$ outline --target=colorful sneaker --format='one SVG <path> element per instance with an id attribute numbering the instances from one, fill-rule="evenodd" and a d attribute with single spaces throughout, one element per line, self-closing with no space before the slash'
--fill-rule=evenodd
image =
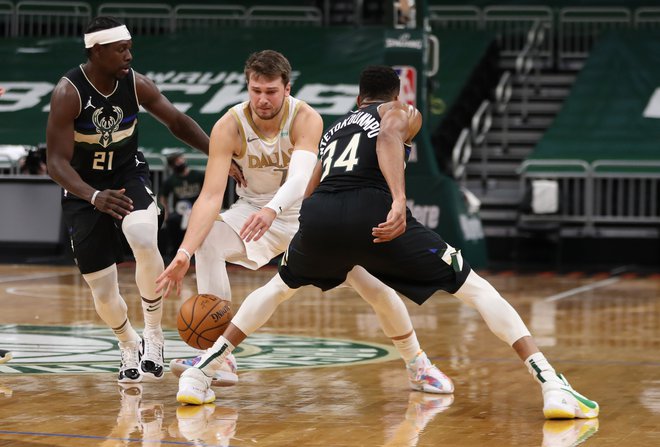
<path id="1" fill-rule="evenodd" d="M 163 354 L 164 340 L 162 331 L 145 331 L 143 334 L 143 351 L 140 364 L 140 370 L 144 377 L 144 381 L 158 381 L 163 379 L 164 375 L 164 365 Z"/>
<path id="2" fill-rule="evenodd" d="M 211 378 L 205 375 L 203 371 L 197 368 L 190 368 L 183 372 L 179 380 L 179 388 L 177 394 L 177 402 L 186 404 L 199 405 L 210 403 L 216 400 L 215 394 L 211 389 Z"/>
<path id="3" fill-rule="evenodd" d="M 222 367 L 214 376 L 211 383 L 212 386 L 234 386 L 238 381 L 236 360 L 233 354 L 229 354 L 226 358 L 225 362 Z M 187 359 L 172 359 L 169 364 L 170 370 L 176 377 L 180 377 L 183 372 L 199 363 L 201 356 L 196 356 L 198 357 Z"/>
<path id="4" fill-rule="evenodd" d="M 443 394 L 450 394 L 454 392 L 454 386 L 452 380 L 443 373 L 434 365 L 430 361 L 425 353 L 422 351 L 407 365 L 407 370 L 410 386 L 414 390 L 430 393 Z"/>
<path id="5" fill-rule="evenodd" d="M 545 422 L 543 428 L 543 436 L 542 447 L 573 447 L 581 444 L 597 432 L 599 427 L 598 419 L 573 419 L 571 420 L 553 420 Z"/>
<path id="6" fill-rule="evenodd" d="M 584 418 L 588 419 L 597 417 L 599 413 L 599 405 L 594 401 L 588 399 L 573 389 L 564 377 L 560 373 L 555 375 L 559 380 L 549 379 L 543 375 L 550 372 L 541 373 L 543 378 L 542 385 L 544 404 L 543 411 L 546 419 L 561 419 Z"/>
<path id="7" fill-rule="evenodd" d="M 121 355 L 121 363 L 118 378 L 118 382 L 123 383 L 134 383 L 142 381 L 142 375 L 139 367 L 140 353 L 142 343 L 140 339 L 139 341 L 121 342 L 118 343 Z"/>
<path id="8" fill-rule="evenodd" d="M 0 364 L 5 363 L 11 360 L 13 357 L 11 352 L 7 350 L 0 350 Z"/>

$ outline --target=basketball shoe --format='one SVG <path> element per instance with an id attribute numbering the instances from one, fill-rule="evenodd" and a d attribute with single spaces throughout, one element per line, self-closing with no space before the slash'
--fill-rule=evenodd
<path id="1" fill-rule="evenodd" d="M 573 389 L 562 374 L 558 374 L 554 375 L 554 371 L 544 371 L 539 374 L 543 380 L 541 381 L 544 403 L 543 411 L 546 418 L 551 419 L 594 418 L 598 416 L 599 412 L 599 406 L 597 402 L 590 400 Z"/>
<path id="2" fill-rule="evenodd" d="M 195 368 L 189 368 L 182 373 L 179 382 L 179 388 L 177 394 L 177 401 L 180 403 L 196 405 L 200 405 L 213 402 L 216 398 L 215 394 L 211 388 L 211 378 L 205 375 L 201 369 Z"/>
<path id="3" fill-rule="evenodd" d="M 582 419 L 574 420 L 554 420 L 545 422 L 543 428 L 543 436 L 542 447 L 573 447 L 581 444 L 597 432 L 599 427 L 598 419 Z"/>
<path id="4" fill-rule="evenodd" d="M 118 343 L 120 349 L 121 357 L 120 371 L 118 377 L 118 382 L 123 383 L 133 383 L 142 381 L 142 374 L 139 367 L 140 357 L 140 352 L 142 343 L 141 339 L 136 341 L 122 342 Z"/>
<path id="5" fill-rule="evenodd" d="M 164 340 L 162 331 L 145 331 L 143 334 L 143 351 L 140 364 L 140 370 L 143 376 L 146 381 L 158 381 L 164 378 L 164 365 L 163 354 Z"/>
<path id="6" fill-rule="evenodd" d="M 9 361 L 13 358 L 11 352 L 7 350 L 1 350 L 0 348 L 0 364 L 5 363 Z"/>
<path id="7" fill-rule="evenodd" d="M 233 354 L 229 354 L 221 368 L 212 378 L 211 386 L 234 386 L 238 381 L 236 360 Z M 201 355 L 194 358 L 186 359 L 172 359 L 169 364 L 170 370 L 176 377 L 180 377 L 184 371 L 198 364 L 201 358 Z"/>
<path id="8" fill-rule="evenodd" d="M 407 365 L 407 370 L 410 386 L 413 390 L 439 394 L 450 394 L 454 392 L 454 386 L 452 380 L 443 373 L 434 365 L 430 361 L 424 351 L 420 351 L 416 357 Z"/>

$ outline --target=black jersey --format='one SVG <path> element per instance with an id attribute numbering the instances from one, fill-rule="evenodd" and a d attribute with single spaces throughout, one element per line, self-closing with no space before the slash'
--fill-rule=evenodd
<path id="1" fill-rule="evenodd" d="M 71 164 L 85 182 L 99 190 L 111 188 L 115 178 L 126 170 L 135 168 L 140 162 L 137 157 L 138 147 L 137 117 L 139 109 L 133 70 L 123 79 L 117 80 L 115 88 L 111 94 L 107 96 L 100 93 L 87 78 L 81 65 L 71 70 L 64 76 L 76 89 L 80 98 L 80 111 L 74 122 L 74 151 Z"/>
<path id="2" fill-rule="evenodd" d="M 380 128 L 381 119 L 378 110 L 378 106 L 383 103 L 377 103 L 348 113 L 333 124 L 324 134 L 320 144 L 320 154 L 323 164 L 323 171 L 320 185 L 316 190 L 329 192 L 347 190 L 366 187 L 374 187 L 389 192 L 389 188 L 379 166 L 376 150 L 376 143 Z"/>

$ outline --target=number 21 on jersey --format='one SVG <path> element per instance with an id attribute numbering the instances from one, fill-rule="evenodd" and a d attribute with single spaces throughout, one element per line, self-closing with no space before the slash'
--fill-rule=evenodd
<path id="1" fill-rule="evenodd" d="M 94 152 L 94 157 L 92 167 L 93 170 L 112 170 L 113 158 L 114 152 L 112 151 L 107 152 L 101 151 Z"/>
<path id="2" fill-rule="evenodd" d="M 330 145 L 328 145 L 323 155 L 323 173 L 321 179 L 322 180 L 327 176 L 332 168 L 338 168 L 343 167 L 345 172 L 352 171 L 359 160 L 357 156 L 357 151 L 362 133 L 355 133 L 351 139 L 339 156 L 335 160 L 335 152 L 337 152 L 337 146 L 338 140 L 334 140 Z"/>

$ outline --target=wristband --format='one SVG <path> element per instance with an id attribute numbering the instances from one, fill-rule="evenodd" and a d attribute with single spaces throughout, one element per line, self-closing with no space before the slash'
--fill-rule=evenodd
<path id="1" fill-rule="evenodd" d="M 96 190 L 93 194 L 91 198 L 90 203 L 93 205 L 95 205 L 95 200 L 97 196 L 100 192 L 99 190 Z"/>
<path id="2" fill-rule="evenodd" d="M 184 253 L 187 257 L 189 261 L 190 261 L 192 257 L 189 251 L 184 248 L 179 248 L 178 250 L 177 248 L 177 253 L 180 252 Z"/>

